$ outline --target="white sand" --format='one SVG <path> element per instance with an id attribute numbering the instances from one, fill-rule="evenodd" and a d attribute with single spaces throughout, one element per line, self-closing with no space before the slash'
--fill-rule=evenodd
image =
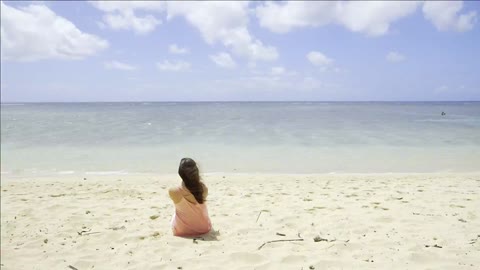
<path id="1" fill-rule="evenodd" d="M 227 175 L 218 174 L 203 176 L 210 191 L 208 205 L 213 225 L 220 234 L 206 236 L 205 241 L 174 237 L 171 233 L 170 222 L 174 208 L 167 194 L 167 188 L 179 183 L 178 176 L 133 176 L 119 177 L 107 176 L 82 178 L 73 176 L 55 180 L 41 179 L 1 180 L 1 269 L 68 269 L 69 264 L 78 269 L 240 269 L 473 269 L 480 269 L 480 174 L 449 174 L 307 175 Z M 305 241 L 269 243 L 258 249 L 266 241 L 300 238 Z M 317 242 L 312 239 L 317 236 L 327 239 Z M 88 234 L 79 235 L 82 230 Z"/>

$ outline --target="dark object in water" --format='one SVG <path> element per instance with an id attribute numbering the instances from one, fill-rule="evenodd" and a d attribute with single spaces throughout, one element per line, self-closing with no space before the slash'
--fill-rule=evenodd
<path id="1" fill-rule="evenodd" d="M 443 116 L 447 114 L 446 113 L 442 111 L 441 115 Z"/>

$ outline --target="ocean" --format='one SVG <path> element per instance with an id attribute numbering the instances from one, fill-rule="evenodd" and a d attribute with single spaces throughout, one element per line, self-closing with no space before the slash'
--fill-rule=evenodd
<path id="1" fill-rule="evenodd" d="M 111 174 L 160 173 L 176 173 L 181 157 L 191 157 L 197 161 L 203 173 L 345 173 L 480 172 L 480 102 L 200 102 L 196 103 L 156 102 L 138 102 L 130 103 L 13 103 L 1 105 L 1 169 L 2 177 L 66 175 L 71 174 L 104 175 Z"/>

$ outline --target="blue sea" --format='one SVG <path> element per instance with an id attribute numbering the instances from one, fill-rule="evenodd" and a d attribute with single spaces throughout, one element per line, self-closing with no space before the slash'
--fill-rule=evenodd
<path id="1" fill-rule="evenodd" d="M 195 159 L 204 173 L 227 172 L 250 173 L 363 173 L 410 172 L 480 172 L 480 102 L 201 102 L 197 103 L 153 102 L 130 103 L 13 103 L 1 105 L 1 177 L 44 175 L 93 174 L 176 173 L 181 157 L 190 157 Z"/>

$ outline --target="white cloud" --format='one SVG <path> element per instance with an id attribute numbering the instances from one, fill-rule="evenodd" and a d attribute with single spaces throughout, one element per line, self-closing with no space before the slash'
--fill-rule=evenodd
<path id="1" fill-rule="evenodd" d="M 133 13 L 129 12 L 128 13 L 108 14 L 103 15 L 103 23 L 107 26 L 114 30 L 132 30 L 139 34 L 145 34 L 150 32 L 154 30 L 159 23 L 161 22 L 151 15 L 147 15 L 144 17 L 136 17 Z"/>
<path id="2" fill-rule="evenodd" d="M 108 47 L 108 42 L 94 35 L 82 32 L 71 22 L 55 13 L 44 5 L 36 4 L 32 4 L 18 9 L 1 3 L 1 57 L 6 60 L 29 61 L 33 61 L 45 59 L 71 59 L 78 60 L 94 54 Z"/>
<path id="3" fill-rule="evenodd" d="M 294 28 L 310 26 L 321 26 L 330 23 L 334 20 L 338 3 L 331 1 L 289 1 L 282 4 L 281 3 L 267 2 L 263 5 L 259 5 L 256 9 L 256 14 L 259 20 L 260 26 L 267 28 L 276 33 L 284 33 L 288 32 Z"/>
<path id="4" fill-rule="evenodd" d="M 320 52 L 316 51 L 310 51 L 306 56 L 309 61 L 314 65 L 318 66 L 325 67 L 329 65 L 334 61 Z"/>
<path id="5" fill-rule="evenodd" d="M 219 42 L 231 50 L 236 55 L 248 58 L 251 61 L 263 60 L 268 61 L 274 60 L 278 58 L 278 53 L 275 47 L 265 45 L 259 40 L 251 36 L 247 28 L 248 20 L 248 2 L 240 1 L 236 2 L 232 1 L 191 2 L 179 1 L 169 1 L 167 4 L 168 21 L 177 16 L 183 16 L 188 22 L 199 30 L 202 36 L 207 43 L 212 44 Z"/>
<path id="6" fill-rule="evenodd" d="M 431 21 L 438 30 L 443 31 L 454 30 L 460 32 L 464 32 L 472 29 L 474 24 L 477 19 L 477 15 L 476 11 L 472 11 L 460 15 L 459 13 L 463 6 L 463 1 L 426 1 L 423 6 L 423 11 L 424 15 L 427 20 Z"/>
<path id="7" fill-rule="evenodd" d="M 261 92 L 286 91 L 295 91 L 296 95 L 302 92 L 318 91 L 316 90 L 326 91 L 336 89 L 341 85 L 333 83 L 329 83 L 321 81 L 319 79 L 303 74 L 292 73 L 291 76 L 282 76 L 270 74 L 257 74 L 249 76 L 241 76 L 230 79 L 215 80 L 215 83 L 219 85 L 220 88 L 231 89 L 237 89 L 243 91 L 247 89 Z M 285 73 L 289 75 L 289 72 Z"/>
<path id="8" fill-rule="evenodd" d="M 324 1 L 320 2 L 312 1 L 288 1 L 284 2 L 267 2 L 261 5 L 257 6 L 255 12 L 261 26 L 277 33 L 285 33 L 290 31 L 295 28 L 306 27 L 317 27 L 332 24 L 338 24 L 343 26 L 352 31 L 364 33 L 371 36 L 379 36 L 388 33 L 391 24 L 401 19 L 414 13 L 422 3 L 421 1 Z M 437 29 L 442 31 L 453 30 L 461 32 L 471 30 L 478 18 L 476 11 L 471 11 L 467 13 L 459 14 L 463 6 L 463 1 L 424 1 L 423 6 L 423 11 L 425 18 L 433 23 Z"/>
<path id="9" fill-rule="evenodd" d="M 210 56 L 211 60 L 217 65 L 224 68 L 234 68 L 236 65 L 235 61 L 232 58 L 229 54 L 224 52 L 220 52 L 219 54 L 213 55 Z"/>
<path id="10" fill-rule="evenodd" d="M 257 7 L 256 14 L 260 22 L 261 26 L 278 33 L 284 33 L 288 32 L 294 28 L 303 27 L 316 27 L 331 24 L 339 24 L 354 32 L 361 32 L 373 36 L 379 36 L 387 33 L 391 23 L 401 18 L 411 14 L 417 9 L 419 2 L 409 1 L 328 1 L 324 2 L 296 1 L 289 1 L 285 3 L 278 3 L 268 2 Z"/>
<path id="11" fill-rule="evenodd" d="M 339 8 L 337 20 L 340 23 L 350 30 L 356 32 L 361 32 L 371 36 L 379 36 L 387 33 L 392 23 L 415 12 L 420 3 L 416 1 L 351 1 L 347 2 L 341 2 L 340 8 Z"/>
<path id="12" fill-rule="evenodd" d="M 131 65 L 117 61 L 110 61 L 104 63 L 104 67 L 107 69 L 115 69 L 129 71 L 136 70 L 137 68 Z"/>
<path id="13" fill-rule="evenodd" d="M 395 51 L 390 51 L 386 56 L 386 60 L 394 63 L 404 61 L 406 57 L 400 53 Z"/>
<path id="14" fill-rule="evenodd" d="M 166 60 L 161 63 L 159 62 L 156 64 L 158 69 L 162 71 L 185 71 L 190 69 L 191 65 L 189 62 L 183 61 L 181 60 L 173 61 Z"/>
<path id="15" fill-rule="evenodd" d="M 282 76 L 283 77 L 289 76 L 290 77 L 298 75 L 299 74 L 295 71 L 291 70 L 287 70 L 285 67 L 281 66 L 275 66 L 270 69 L 269 75 L 276 77 Z"/>
<path id="16" fill-rule="evenodd" d="M 448 91 L 449 89 L 450 88 L 446 85 L 442 85 L 434 89 L 434 93 L 443 93 Z"/>
<path id="17" fill-rule="evenodd" d="M 272 75 L 282 75 L 286 73 L 284 72 L 286 72 L 284 67 L 276 66 L 278 67 L 272 67 L 271 72 Z"/>
<path id="18" fill-rule="evenodd" d="M 160 12 L 164 11 L 165 7 L 164 3 L 157 1 L 91 1 L 90 3 L 96 8 L 105 12 L 122 12 L 134 10 L 146 10 Z"/>
<path id="19" fill-rule="evenodd" d="M 273 66 L 269 68 L 261 67 L 260 67 L 253 69 L 249 69 L 249 73 L 253 76 L 258 76 L 274 78 L 281 77 L 295 76 L 299 75 L 299 73 L 293 70 L 289 70 L 283 66 Z"/>
<path id="20" fill-rule="evenodd" d="M 165 7 L 164 2 L 152 1 L 92 1 L 91 4 L 96 8 L 104 12 L 105 13 L 100 24 L 102 26 L 110 28 L 114 30 L 132 30 L 138 34 L 146 34 L 154 30 L 162 22 L 151 14 L 146 14 L 142 16 L 136 14 L 136 11 L 151 12 L 163 12 Z"/>
<path id="21" fill-rule="evenodd" d="M 169 44 L 169 52 L 175 54 L 185 54 L 189 53 L 189 49 L 188 48 L 184 48 L 180 47 L 179 46 L 175 44 L 171 44 L 170 46 Z"/>

